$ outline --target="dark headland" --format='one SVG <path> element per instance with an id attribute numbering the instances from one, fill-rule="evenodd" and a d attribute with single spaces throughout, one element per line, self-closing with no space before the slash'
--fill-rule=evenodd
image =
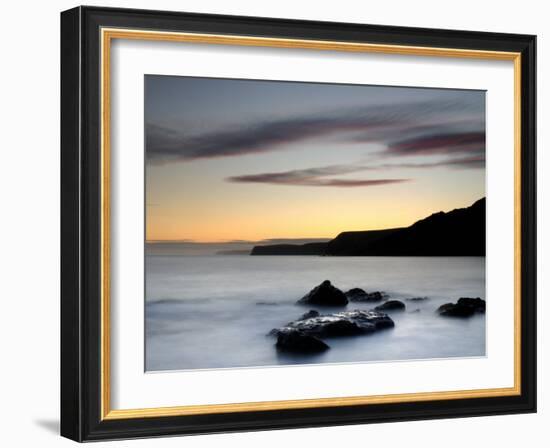
<path id="1" fill-rule="evenodd" d="M 250 255 L 308 255 L 331 256 L 485 256 L 486 202 L 483 197 L 470 206 L 465 208 L 456 209 L 446 213 L 440 211 L 414 223 L 410 227 L 380 230 L 343 232 L 333 239 L 325 243 L 311 243 L 299 245 L 287 244 L 261 245 L 253 248 Z"/>

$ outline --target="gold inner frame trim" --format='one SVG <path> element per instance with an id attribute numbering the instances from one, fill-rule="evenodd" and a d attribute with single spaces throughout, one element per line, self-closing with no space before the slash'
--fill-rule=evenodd
<path id="1" fill-rule="evenodd" d="M 272 38 L 192 33 L 148 31 L 133 29 L 101 28 L 101 222 L 101 373 L 101 404 L 100 408 L 102 420 L 192 415 L 273 410 L 300 409 L 390 403 L 511 396 L 521 394 L 521 197 L 521 53 L 462 49 L 312 40 Z M 398 394 L 288 400 L 203 405 L 126 409 L 111 409 L 110 326 L 110 131 L 110 52 L 112 39 L 121 39 L 264 47 L 391 54 L 419 56 L 444 57 L 513 61 L 514 65 L 514 287 L 514 386 L 505 388 L 411 393 Z"/>

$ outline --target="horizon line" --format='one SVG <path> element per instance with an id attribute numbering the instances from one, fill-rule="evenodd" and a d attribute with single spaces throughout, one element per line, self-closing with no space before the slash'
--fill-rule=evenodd
<path id="1" fill-rule="evenodd" d="M 203 244 L 227 244 L 232 243 L 251 244 L 255 244 L 268 241 L 279 240 L 300 240 L 304 241 L 313 240 L 332 240 L 342 233 L 347 232 L 355 232 L 374 231 L 396 229 L 405 228 L 409 227 L 420 220 L 424 219 L 436 213 L 448 213 L 455 210 L 471 207 L 476 203 L 482 200 L 486 200 L 486 194 L 480 198 L 463 207 L 458 207 L 445 211 L 441 210 L 432 212 L 431 214 L 417 220 L 408 225 L 397 227 L 369 229 L 353 230 L 340 230 L 335 236 L 327 237 L 273 237 L 256 240 L 238 240 L 204 241 L 200 241 L 189 239 L 169 239 L 165 240 L 159 239 L 154 239 L 150 240 L 146 238 L 145 241 L 146 244 L 162 243 L 180 243 Z"/>
<path id="2" fill-rule="evenodd" d="M 150 239 L 152 240 L 146 239 L 144 243 L 179 243 L 202 244 L 227 244 L 231 243 L 236 244 L 245 244 L 249 243 L 252 244 L 271 241 L 284 240 L 318 241 L 323 240 L 330 240 L 335 237 L 330 237 L 281 237 L 265 238 L 257 240 L 230 240 L 208 241 L 204 241 L 188 239 Z"/>

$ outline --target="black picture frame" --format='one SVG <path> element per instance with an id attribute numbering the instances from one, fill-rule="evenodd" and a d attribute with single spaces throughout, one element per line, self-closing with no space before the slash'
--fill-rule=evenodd
<path id="1" fill-rule="evenodd" d="M 536 412 L 536 95 L 536 36 L 528 35 L 321 22 L 92 7 L 78 7 L 61 13 L 61 348 L 61 435 L 77 441 L 84 441 L 222 432 L 244 431 L 489 415 Z M 309 408 L 117 419 L 102 419 L 101 388 L 101 159 L 100 144 L 101 132 L 100 31 L 102 27 L 324 41 L 351 42 L 521 53 L 521 175 L 520 179 L 521 223 L 521 356 L 519 366 L 521 374 L 521 394 L 513 396 Z"/>

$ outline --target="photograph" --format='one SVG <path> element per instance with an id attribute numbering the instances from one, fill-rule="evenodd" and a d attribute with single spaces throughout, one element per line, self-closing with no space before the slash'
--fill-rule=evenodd
<path id="1" fill-rule="evenodd" d="M 486 90 L 327 83 L 278 80 L 216 78 L 144 74 L 145 184 L 145 304 L 145 371 L 150 372 L 203 369 L 244 368 L 486 357 Z"/>

